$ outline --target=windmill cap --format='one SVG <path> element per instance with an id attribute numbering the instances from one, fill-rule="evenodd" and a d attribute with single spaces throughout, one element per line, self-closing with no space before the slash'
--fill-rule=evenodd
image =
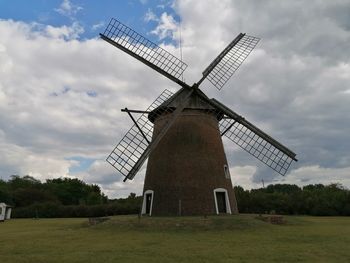
<path id="1" fill-rule="evenodd" d="M 182 88 L 176 93 L 166 101 L 156 108 L 149 113 L 148 118 L 152 123 L 160 116 L 165 112 L 170 113 L 174 111 L 178 106 L 182 104 L 184 100 L 186 95 L 185 88 Z M 188 109 L 206 111 L 206 112 L 214 114 L 217 116 L 218 120 L 222 118 L 216 109 L 198 95 L 198 93 L 201 93 L 201 96 L 205 96 L 209 101 L 209 99 L 203 92 L 198 89 L 196 89 L 190 96 L 187 100 L 184 110 L 190 110 Z"/>

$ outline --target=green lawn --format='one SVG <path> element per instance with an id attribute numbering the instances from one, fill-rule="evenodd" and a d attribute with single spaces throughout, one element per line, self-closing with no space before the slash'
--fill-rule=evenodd
<path id="1" fill-rule="evenodd" d="M 86 219 L 15 219 L 0 223 L 0 263 L 43 262 L 101 262 L 105 263 L 110 262 L 350 262 L 350 217 L 285 217 L 288 222 L 284 225 L 274 225 L 255 219 L 253 215 L 240 215 L 238 216 L 163 218 L 144 218 L 140 220 L 135 216 L 120 216 L 95 226 L 89 226 Z"/>

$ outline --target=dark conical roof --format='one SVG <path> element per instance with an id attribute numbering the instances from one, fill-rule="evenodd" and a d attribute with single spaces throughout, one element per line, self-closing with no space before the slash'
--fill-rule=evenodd
<path id="1" fill-rule="evenodd" d="M 167 112 L 171 112 L 175 110 L 184 100 L 187 94 L 186 89 L 188 89 L 183 87 L 166 101 L 161 104 L 161 105 L 149 113 L 148 118 L 152 122 L 159 116 L 166 111 Z M 209 98 L 200 90 L 197 87 L 190 96 L 190 97 L 187 101 L 184 109 L 205 110 L 209 112 L 216 112 L 216 109 L 203 99 L 203 97 L 209 100 Z"/>
<path id="2" fill-rule="evenodd" d="M 199 96 L 199 94 L 200 94 L 209 100 L 209 99 L 201 90 L 197 89 L 196 88 L 187 101 L 185 108 L 190 109 L 204 109 L 208 110 L 215 109 Z M 187 93 L 186 88 L 182 88 L 176 93 L 171 97 L 170 96 L 169 100 L 164 102 L 161 106 L 174 107 L 176 108 L 178 105 L 182 103 Z M 168 102 L 171 101 L 170 103 Z"/>

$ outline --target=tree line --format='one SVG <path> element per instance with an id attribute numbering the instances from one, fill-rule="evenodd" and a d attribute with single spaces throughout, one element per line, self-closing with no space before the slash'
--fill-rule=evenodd
<path id="1" fill-rule="evenodd" d="M 98 185 L 90 185 L 76 178 L 66 178 L 48 179 L 44 183 L 30 176 L 22 176 L 14 175 L 8 181 L 0 180 L 0 201 L 14 206 L 13 213 L 13 217 L 21 218 L 50 217 L 93 217 L 126 214 L 139 214 L 142 201 L 142 197 L 132 193 L 126 198 L 110 199 L 104 195 Z M 294 215 L 339 216 L 350 216 L 350 191 L 339 184 L 322 185 L 322 184 L 309 185 L 302 187 L 296 185 L 286 184 L 276 184 L 274 185 L 269 185 L 265 188 L 246 190 L 239 186 L 234 187 L 237 202 L 240 213 L 257 213 L 261 214 L 270 213 Z"/>
<path id="2" fill-rule="evenodd" d="M 301 188 L 300 186 L 289 184 L 277 184 L 273 185 L 269 185 L 265 188 L 246 190 L 239 186 L 234 187 L 238 206 L 240 213 L 258 213 L 262 214 L 267 213 L 272 213 L 290 215 L 304 215 L 327 216 L 350 216 L 350 191 L 341 185 L 337 184 L 324 185 L 320 184 L 308 185 Z"/>
<path id="3" fill-rule="evenodd" d="M 21 177 L 17 175 L 13 175 L 8 181 L 0 180 L 0 202 L 4 202 L 15 207 L 12 211 L 12 217 L 19 218 L 29 218 L 68 217 L 94 217 L 110 215 L 127 214 L 137 214 L 140 206 L 141 198 L 132 193 L 128 198 L 123 198 L 111 200 L 103 194 L 99 186 L 94 184 L 90 185 L 76 178 L 67 178 L 47 179 L 44 183 L 28 175 Z"/>

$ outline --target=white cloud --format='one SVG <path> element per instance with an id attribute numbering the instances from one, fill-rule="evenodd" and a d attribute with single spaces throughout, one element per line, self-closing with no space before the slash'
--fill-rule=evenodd
<path id="1" fill-rule="evenodd" d="M 59 7 L 55 9 L 56 12 L 71 19 L 73 25 L 69 26 L 64 25 L 60 27 L 56 27 L 49 25 L 46 26 L 45 29 L 49 37 L 58 38 L 64 37 L 66 39 L 77 39 L 85 31 L 83 27 L 77 20 L 75 17 L 76 14 L 83 9 L 82 7 L 74 4 L 69 0 L 63 0 Z M 95 24 L 93 27 L 96 26 Z"/>
<path id="2" fill-rule="evenodd" d="M 173 38 L 171 39 L 176 39 L 176 37 L 178 29 L 178 25 L 172 15 L 168 15 L 165 11 L 159 18 L 157 27 L 153 30 L 150 32 L 158 36 L 160 40 L 162 40 L 168 37 Z M 148 13 L 148 17 L 146 14 L 146 19 L 157 21 L 154 15 Z"/>
<path id="3" fill-rule="evenodd" d="M 77 22 L 73 22 L 71 26 L 67 26 L 55 27 L 49 25 L 45 27 L 45 30 L 48 36 L 54 38 L 64 38 L 69 40 L 71 39 L 75 39 L 79 38 L 80 35 L 84 33 L 84 30 L 82 26 Z"/>
<path id="4" fill-rule="evenodd" d="M 79 178 L 86 182 L 94 183 L 99 185 L 104 193 L 110 198 L 116 198 L 126 196 L 128 196 L 131 191 L 139 195 L 143 194 L 142 193 L 143 185 L 146 169 L 147 163 L 143 165 L 139 172 L 132 181 L 128 180 L 125 182 L 123 182 L 124 177 L 116 172 L 116 170 L 108 163 L 104 160 L 96 160 L 90 167 L 87 171 L 75 174 L 73 175 Z"/>
<path id="5" fill-rule="evenodd" d="M 98 23 L 93 25 L 91 28 L 94 32 L 95 31 L 105 26 L 105 23 L 102 21 Z"/>
<path id="6" fill-rule="evenodd" d="M 318 165 L 310 166 L 301 167 L 292 171 L 289 175 L 281 180 L 283 183 L 296 184 L 300 186 L 304 186 L 309 184 L 320 183 L 326 185 L 333 183 L 339 183 L 345 186 L 350 187 L 350 167 L 338 168 L 325 168 Z"/>
<path id="7" fill-rule="evenodd" d="M 159 21 L 159 20 L 155 14 L 151 9 L 148 9 L 145 15 L 144 19 L 146 22 L 155 21 Z"/>
<path id="8" fill-rule="evenodd" d="M 261 42 L 223 89 L 219 93 L 206 82 L 201 86 L 209 95 L 218 99 L 297 153 L 299 162 L 292 165 L 291 170 L 316 165 L 327 167 L 330 178 L 333 170 L 349 167 L 350 130 L 348 114 L 350 107 L 348 88 L 350 57 L 348 49 L 345 47 L 350 40 L 350 21 L 341 15 L 348 1 L 324 4 L 307 4 L 299 2 L 291 2 L 279 4 L 271 0 L 263 4 L 259 2 L 234 1 L 197 2 L 196 1 L 175 1 L 175 7 L 182 19 L 182 36 L 184 59 L 189 65 L 185 78 L 194 83 L 200 78 L 201 72 L 240 31 L 261 37 Z M 252 169 L 246 180 L 242 179 L 247 175 L 243 172 L 242 178 L 238 175 L 238 182 L 250 188 L 261 184 L 261 179 L 268 182 L 281 182 L 283 177 L 269 169 L 261 169 L 259 163 L 247 154 L 231 150 L 240 148 L 225 141 L 225 146 L 229 159 L 229 163 L 243 167 L 260 167 L 253 174 Z M 309 183 L 317 183 L 319 179 L 316 175 Z M 289 174 L 284 178 L 289 178 Z"/>
<path id="9" fill-rule="evenodd" d="M 245 189 L 250 189 L 256 187 L 257 187 L 258 184 L 254 183 L 252 183 L 253 179 L 253 175 L 254 175 L 257 169 L 253 166 L 237 166 L 233 167 L 230 167 L 230 169 L 231 179 L 234 186 L 241 186 Z"/>
<path id="10" fill-rule="evenodd" d="M 206 81 L 200 88 L 211 97 L 215 97 L 297 153 L 298 163 L 292 165 L 290 173 L 282 177 L 268 169 L 261 168 L 259 162 L 249 155 L 241 152 L 230 142 L 224 141 L 234 185 L 240 184 L 247 188 L 261 186 L 261 181 L 279 183 L 283 182 L 301 184 L 339 182 L 350 188 L 349 176 L 350 164 L 350 108 L 349 83 L 350 55 L 348 47 L 350 40 L 350 21 L 346 11 L 347 1 L 315 2 L 238 1 L 223 0 L 206 1 L 178 0 L 173 5 L 182 20 L 182 33 L 184 60 L 189 66 L 184 78 L 191 84 L 199 79 L 203 70 L 240 31 L 261 37 L 262 41 L 220 93 Z M 0 20 L 0 173 L 5 178 L 13 173 L 30 174 L 42 179 L 56 176 L 74 176 L 100 184 L 109 196 L 127 196 L 130 191 L 141 193 L 144 170 L 132 182 L 122 183 L 119 175 L 103 161 L 131 124 L 129 118 L 120 112 L 121 108 L 145 109 L 163 89 L 169 88 L 175 91 L 179 87 L 127 55 L 98 39 L 79 41 L 78 37 L 82 31 L 78 24 L 60 27 L 47 26 Z M 149 20 L 160 19 L 153 32 L 161 39 L 168 37 L 178 39 L 177 22 L 172 14 L 163 13 L 159 19 L 149 14 Z M 80 156 L 97 160 L 88 170 L 75 175 L 69 173 L 69 168 L 76 163 L 67 159 L 73 156 Z M 170 43 L 162 46 L 174 54 L 178 54 L 178 48 Z M 61 10 L 70 10 L 68 5 Z"/>
<path id="11" fill-rule="evenodd" d="M 12 21 L 0 21 L 0 33 L 2 37 L 0 41 L 0 103 L 0 174 L 4 180 L 12 174 L 31 175 L 41 179 L 63 176 L 77 176 L 69 173 L 69 169 L 78 163 L 68 158 L 78 156 L 103 161 L 132 123 L 120 110 L 126 106 L 137 109 L 145 109 L 154 98 L 154 94 L 159 94 L 164 88 L 169 88 L 168 81 L 103 41 L 98 39 L 78 41 L 65 32 L 62 27 L 44 27 Z M 99 182 L 104 189 L 108 189 L 106 171 L 111 173 L 109 165 L 105 161 L 95 163 L 88 171 L 87 182 Z M 135 75 L 148 82 L 149 86 L 145 87 L 143 83 L 136 80 Z M 110 196 L 120 196 L 119 192 L 112 193 L 109 189 Z M 123 187 L 122 193 L 127 195 L 128 188 Z M 113 170 L 113 178 L 118 177 L 117 173 Z M 129 183 L 130 189 L 134 189 L 133 183 Z"/>
<path id="12" fill-rule="evenodd" d="M 60 177 L 68 175 L 68 170 L 70 165 L 70 162 L 60 158 L 54 154 L 48 155 L 45 153 L 34 153 L 28 149 L 11 143 L 6 143 L 6 138 L 3 138 L 5 132 L 2 132 L 3 136 L 0 136 L 0 140 L 1 168 L 1 174 L 3 179 L 7 178 L 11 175 L 15 174 L 24 175 L 29 175 L 41 180 Z"/>
<path id="13" fill-rule="evenodd" d="M 59 8 L 55 9 L 55 11 L 56 11 L 60 14 L 68 17 L 72 17 L 76 14 L 81 10 L 83 9 L 82 7 L 74 4 L 69 0 L 62 0 L 64 1 L 60 4 Z"/>

